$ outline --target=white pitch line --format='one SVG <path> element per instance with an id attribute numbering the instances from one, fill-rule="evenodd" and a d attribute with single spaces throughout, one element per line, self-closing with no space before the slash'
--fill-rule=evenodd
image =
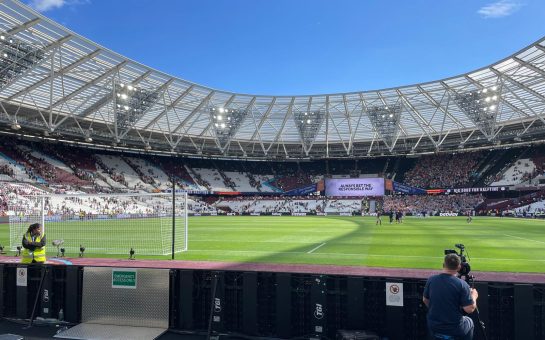
<path id="1" fill-rule="evenodd" d="M 203 249 L 191 249 L 187 252 L 211 253 L 232 254 L 237 254 L 260 255 L 258 254 L 267 255 L 292 254 L 304 254 L 309 252 L 285 251 L 266 251 L 244 250 L 225 250 Z M 357 253 L 317 253 L 318 255 L 331 257 L 340 256 L 348 256 L 353 257 L 358 256 L 380 258 L 398 258 L 400 257 L 418 259 L 443 259 L 443 256 L 430 256 L 408 255 L 371 254 Z M 498 258 L 490 258 L 472 257 L 471 260 L 496 261 L 513 261 L 536 262 L 545 262 L 545 259 L 530 259 Z"/>
<path id="2" fill-rule="evenodd" d="M 307 252 L 308 254 L 313 253 L 313 252 L 321 247 L 326 244 L 325 242 L 321 244 L 311 250 Z"/>
<path id="3" fill-rule="evenodd" d="M 525 238 L 520 237 L 512 235 L 506 234 L 504 234 L 504 236 L 513 237 L 511 238 L 516 238 L 529 241 L 541 243 L 545 244 L 545 242 L 543 241 L 536 240 Z"/>

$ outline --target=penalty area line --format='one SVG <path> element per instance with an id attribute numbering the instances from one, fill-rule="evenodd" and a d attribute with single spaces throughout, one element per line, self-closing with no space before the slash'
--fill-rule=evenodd
<path id="1" fill-rule="evenodd" d="M 326 244 L 325 242 L 321 244 L 311 250 L 306 253 L 308 254 L 313 253 L 313 252 Z"/>
<path id="2" fill-rule="evenodd" d="M 520 237 L 512 235 L 506 234 L 503 235 L 506 236 L 519 239 L 529 241 L 545 244 L 545 242 L 543 241 L 536 240 L 525 238 Z"/>

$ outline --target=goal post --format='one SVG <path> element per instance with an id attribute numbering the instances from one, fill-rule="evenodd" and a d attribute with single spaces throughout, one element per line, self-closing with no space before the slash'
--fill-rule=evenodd
<path id="1" fill-rule="evenodd" d="M 77 256 L 81 247 L 85 247 L 85 254 L 129 254 L 130 248 L 134 249 L 136 255 L 167 255 L 187 251 L 188 245 L 187 192 L 176 192 L 175 194 L 169 193 L 144 194 L 140 193 L 114 194 L 81 194 L 25 196 L 19 196 L 8 202 L 8 213 L 10 232 L 10 249 L 14 250 L 21 245 L 21 240 L 29 225 L 37 222 L 42 223 L 47 240 L 47 247 L 51 250 L 53 240 L 62 240 L 66 255 L 70 257 Z"/>

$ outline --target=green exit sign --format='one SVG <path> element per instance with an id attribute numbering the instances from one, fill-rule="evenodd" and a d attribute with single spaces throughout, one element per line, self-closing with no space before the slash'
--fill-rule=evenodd
<path id="1" fill-rule="evenodd" d="M 136 289 L 137 285 L 137 270 L 133 269 L 112 269 L 112 288 L 117 288 Z"/>

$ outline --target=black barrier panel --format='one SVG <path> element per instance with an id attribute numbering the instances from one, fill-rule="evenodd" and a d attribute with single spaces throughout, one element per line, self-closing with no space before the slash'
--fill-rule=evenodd
<path id="1" fill-rule="evenodd" d="M 384 333 L 381 333 L 387 335 L 389 339 L 403 339 L 405 334 L 404 315 L 404 307 L 400 306 L 386 306 L 386 324 L 389 325 Z M 404 283 L 402 281 L 390 279 L 387 279 L 388 282 L 395 282 L 400 284 Z M 383 295 L 386 295 L 386 282 Z M 409 329 L 406 331 L 409 332 Z"/>
<path id="2" fill-rule="evenodd" d="M 4 269 L 5 266 L 2 264 L 0 264 L 0 317 L 3 317 L 5 314 L 5 306 L 6 302 L 5 289 L 5 278 L 6 272 Z"/>
<path id="3" fill-rule="evenodd" d="M 292 316 L 293 312 L 292 287 L 292 275 L 288 273 L 279 273 L 275 274 L 277 278 L 276 297 L 276 333 L 278 337 L 287 338 L 292 337 Z"/>
<path id="4" fill-rule="evenodd" d="M 344 329 L 351 329 L 347 326 L 348 320 L 348 299 L 347 286 L 348 278 L 340 276 L 329 276 L 327 279 L 327 302 L 325 310 L 327 314 L 327 323 L 326 325 L 328 338 L 334 338 L 337 330 Z M 361 315 L 362 305 L 358 305 L 359 311 L 357 313 Z M 361 293 L 363 293 L 363 289 L 361 289 Z"/>
<path id="5" fill-rule="evenodd" d="M 360 329 L 364 323 L 364 312 L 363 314 L 365 300 L 364 299 L 364 282 L 363 278 L 359 277 L 347 277 L 346 280 L 346 288 L 345 292 L 346 308 L 346 329 Z M 342 329 L 341 327 L 336 329 Z"/>
<path id="6" fill-rule="evenodd" d="M 311 333 L 316 337 L 324 337 L 327 332 L 327 321 L 333 317 L 330 317 L 327 302 L 327 276 L 323 275 L 312 276 L 312 281 L 310 293 L 310 316 L 309 314 L 311 329 Z"/>
<path id="7" fill-rule="evenodd" d="M 223 279 L 224 277 L 223 301 L 220 301 L 221 305 L 221 312 L 216 314 L 221 314 L 223 321 L 221 324 L 223 330 L 234 333 L 243 333 L 243 321 L 244 300 L 245 298 L 243 289 L 244 281 L 244 275 L 240 272 L 224 272 Z M 222 298 L 222 293 L 219 288 L 216 295 L 216 302 Z M 255 302 L 255 296 L 251 296 L 253 293 L 249 293 L 248 299 L 253 299 Z M 222 286 L 218 285 L 218 288 Z"/>
<path id="8" fill-rule="evenodd" d="M 364 297 L 365 301 L 364 308 L 364 321 L 362 327 L 359 329 L 373 331 L 384 336 L 387 332 L 387 325 L 385 320 L 386 312 L 385 279 L 364 279 Z"/>
<path id="9" fill-rule="evenodd" d="M 533 324 L 534 320 L 533 295 L 533 289 L 532 285 L 525 285 L 521 284 L 519 285 L 515 285 L 514 290 L 514 318 L 515 334 L 520 337 L 526 340 L 534 340 L 534 329 Z"/>
<path id="10" fill-rule="evenodd" d="M 488 339 L 515 339 L 514 296 L 514 286 L 510 284 L 498 284 L 494 283 L 489 285 L 489 321 L 487 325 L 487 330 L 489 335 Z"/>
<path id="11" fill-rule="evenodd" d="M 65 273 L 64 295 L 59 294 L 55 296 L 55 299 L 62 296 L 65 299 L 61 302 L 57 302 L 59 306 L 64 306 L 64 317 L 67 322 L 77 323 L 81 321 L 82 288 L 83 276 L 83 269 L 80 267 L 69 266 L 67 267 L 59 267 L 59 269 L 64 269 Z"/>
<path id="12" fill-rule="evenodd" d="M 534 287 L 534 295 L 533 299 L 534 313 L 534 339 L 545 339 L 545 286 L 540 287 Z"/>
<path id="13" fill-rule="evenodd" d="M 176 328 L 187 330 L 194 329 L 194 311 L 195 297 L 194 295 L 195 291 L 194 287 L 195 279 L 194 281 L 195 276 L 193 270 L 179 270 L 177 277 L 177 287 L 178 293 L 176 294 L 178 298 L 176 302 L 177 308 L 177 317 Z"/>
<path id="14" fill-rule="evenodd" d="M 277 329 L 277 303 L 280 302 L 276 292 L 277 290 L 277 278 L 280 274 L 268 273 L 257 273 L 257 313 L 256 311 L 257 319 L 257 331 L 256 333 L 262 336 L 273 337 L 274 335 L 281 334 Z M 288 317 L 287 323 L 289 323 L 289 315 Z"/>
<path id="15" fill-rule="evenodd" d="M 212 273 L 208 271 L 193 271 L 193 292 L 192 296 L 193 308 L 193 330 L 207 330 L 210 311 L 211 292 L 212 280 Z"/>
<path id="16" fill-rule="evenodd" d="M 425 283 L 426 282 L 414 280 L 412 281 L 406 279 L 403 283 L 404 291 L 403 324 L 404 336 L 413 339 L 425 339 L 427 335 L 426 317 L 427 309 L 422 300 Z"/>
<path id="17" fill-rule="evenodd" d="M 171 277 L 171 327 L 187 331 L 204 332 L 208 330 L 210 317 L 220 316 L 212 325 L 213 334 L 243 334 L 251 336 L 291 338 L 308 337 L 335 338 L 340 329 L 348 330 L 343 334 L 357 334 L 349 330 L 360 330 L 371 331 L 390 340 L 419 340 L 427 338 L 426 321 L 426 310 L 421 301 L 425 280 L 413 279 L 397 280 L 393 279 L 331 275 L 194 270 L 174 270 Z M 476 287 L 480 293 L 478 302 L 481 319 L 485 322 L 489 340 L 545 339 L 545 285 L 477 282 Z M 48 294 L 51 317 L 56 318 L 60 309 L 64 307 L 65 320 L 79 323 L 81 316 L 82 268 L 73 266 L 51 266 L 51 282 Z M 6 317 L 28 317 L 37 292 L 41 271 L 39 266 L 29 267 L 27 286 L 16 286 L 17 264 L 0 265 L 0 309 Z M 403 306 L 386 306 L 386 281 L 403 283 Z M 484 339 L 476 321 L 475 340 Z M 316 327 L 322 327 L 322 334 L 317 334 Z"/>
<path id="18" fill-rule="evenodd" d="M 313 332 L 311 320 L 315 305 L 311 305 L 310 293 L 313 282 L 313 278 L 311 275 L 297 274 L 291 274 L 291 333 L 292 337 L 310 336 Z"/>
<path id="19" fill-rule="evenodd" d="M 241 297 L 242 313 L 243 326 L 242 333 L 250 335 L 257 335 L 257 324 L 258 320 L 257 309 L 257 301 L 258 279 L 256 272 L 245 272 L 243 275 L 243 285 L 240 290 L 239 295 Z"/>
<path id="20" fill-rule="evenodd" d="M 476 312 L 472 313 L 470 316 L 474 322 L 475 327 L 474 334 L 474 339 L 490 339 L 489 324 L 489 287 L 488 283 L 482 282 L 477 282 L 474 288 L 478 290 L 479 295 L 477 303 L 478 308 Z"/>

